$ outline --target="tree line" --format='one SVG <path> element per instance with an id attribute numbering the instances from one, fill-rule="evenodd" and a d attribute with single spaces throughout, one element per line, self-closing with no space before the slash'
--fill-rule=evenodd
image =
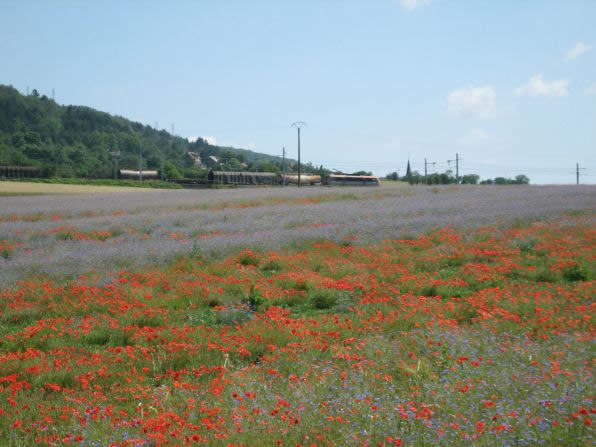
<path id="1" fill-rule="evenodd" d="M 31 94 L 25 96 L 11 86 L 0 85 L 0 166 L 28 166 L 39 167 L 41 177 L 83 178 L 96 179 L 114 177 L 114 161 L 120 169 L 139 169 L 139 151 L 142 151 L 141 166 L 143 170 L 160 170 L 165 178 L 202 177 L 207 171 L 193 161 L 188 152 L 198 153 L 203 161 L 210 160 L 209 156 L 215 156 L 219 162 L 213 162 L 210 167 L 223 170 L 282 171 L 282 158 L 241 149 L 210 145 L 202 138 L 192 141 L 149 126 L 87 107 L 70 105 L 64 106 L 33 89 Z M 291 170 L 295 162 L 289 159 L 287 165 Z"/>
<path id="2" fill-rule="evenodd" d="M 502 177 L 497 177 L 493 179 L 487 179 L 480 181 L 480 176 L 476 174 L 469 174 L 457 177 L 456 179 L 451 170 L 443 173 L 433 173 L 425 176 L 415 171 L 410 172 L 410 173 L 400 177 L 396 171 L 386 175 L 386 180 L 401 181 L 407 182 L 410 184 L 427 184 L 431 185 L 448 184 L 495 184 L 499 185 L 514 184 L 529 184 L 530 180 L 526 175 L 521 174 L 516 176 L 514 179 Z"/>

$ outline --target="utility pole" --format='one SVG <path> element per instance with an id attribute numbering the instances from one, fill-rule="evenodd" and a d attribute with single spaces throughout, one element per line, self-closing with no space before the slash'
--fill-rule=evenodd
<path id="1" fill-rule="evenodd" d="M 142 181 L 142 146 L 141 141 L 143 140 L 140 140 L 139 143 L 139 180 Z"/>
<path id="2" fill-rule="evenodd" d="M 285 186 L 285 179 L 286 175 L 285 166 L 285 147 L 283 147 L 282 150 L 282 186 Z"/>
<path id="3" fill-rule="evenodd" d="M 305 126 L 307 124 L 304 122 L 300 121 L 292 123 L 292 127 L 297 127 L 298 145 L 298 187 L 302 186 L 301 185 L 301 150 L 300 145 L 301 127 Z"/>
<path id="4" fill-rule="evenodd" d="M 432 165 L 434 169 L 436 162 L 427 162 L 427 160 L 425 157 L 424 164 L 425 180 L 425 184 L 428 184 L 427 173 L 427 165 Z"/>
<path id="5" fill-rule="evenodd" d="M 52 88 L 52 98 L 55 103 L 55 90 L 56 89 Z"/>
<path id="6" fill-rule="evenodd" d="M 171 135 L 174 136 L 174 123 L 172 123 L 171 128 Z"/>
<path id="7" fill-rule="evenodd" d="M 450 165 L 451 162 L 455 161 L 456 165 L 456 173 L 455 177 L 456 179 L 456 183 L 459 183 L 459 161 L 463 160 L 460 158 L 459 157 L 457 152 L 455 160 L 447 160 L 448 165 Z"/>
<path id="8" fill-rule="evenodd" d="M 27 84 L 26 91 L 28 97 L 29 95 L 29 87 Z"/>
<path id="9" fill-rule="evenodd" d="M 576 184 L 579 185 L 580 183 L 580 170 L 584 170 L 587 168 L 581 168 L 579 167 L 579 163 L 576 163 Z"/>
<path id="10" fill-rule="evenodd" d="M 114 180 L 118 179 L 117 178 L 117 169 L 118 159 L 120 155 L 120 151 L 119 150 L 115 151 L 110 151 L 109 147 L 108 149 L 108 153 L 113 157 L 114 165 L 114 173 L 113 171 Z"/>

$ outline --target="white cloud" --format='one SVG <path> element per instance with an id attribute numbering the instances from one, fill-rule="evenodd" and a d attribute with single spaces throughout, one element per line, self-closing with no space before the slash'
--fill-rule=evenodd
<path id="1" fill-rule="evenodd" d="M 195 142 L 196 141 L 198 137 L 196 136 L 190 136 L 186 138 L 188 139 L 187 140 L 192 143 L 193 142 Z"/>
<path id="2" fill-rule="evenodd" d="M 201 138 L 205 141 L 210 145 L 216 145 L 217 143 L 216 137 L 214 136 L 202 136 Z"/>
<path id="3" fill-rule="evenodd" d="M 401 0 L 399 1 L 401 5 L 401 6 L 409 10 L 413 10 L 420 6 L 430 3 L 430 0 Z"/>
<path id="4" fill-rule="evenodd" d="M 477 144 L 486 141 L 490 139 L 490 134 L 483 129 L 479 128 L 474 128 L 465 135 L 458 139 L 458 143 L 462 145 L 468 145 Z"/>
<path id="5" fill-rule="evenodd" d="M 568 80 L 559 80 L 547 81 L 543 79 L 542 74 L 538 74 L 531 77 L 529 81 L 515 90 L 515 94 L 519 96 L 529 95 L 530 96 L 545 96 L 564 97 L 568 95 Z"/>
<path id="6" fill-rule="evenodd" d="M 462 88 L 452 91 L 447 98 L 449 113 L 454 116 L 473 116 L 484 119 L 493 117 L 495 115 L 496 101 L 496 91 L 493 85 L 485 85 L 487 86 Z"/>
<path id="7" fill-rule="evenodd" d="M 595 95 L 596 95 L 596 83 L 595 83 L 588 87 L 584 90 L 584 94 L 588 96 Z"/>
<path id="8" fill-rule="evenodd" d="M 580 41 L 581 42 L 577 42 L 575 46 L 571 48 L 567 51 L 566 56 L 568 60 L 574 60 L 576 59 L 591 49 L 593 47 L 590 45 L 585 43 Z"/>

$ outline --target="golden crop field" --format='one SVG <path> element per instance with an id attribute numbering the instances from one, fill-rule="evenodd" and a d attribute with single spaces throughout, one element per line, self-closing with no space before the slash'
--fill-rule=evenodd
<path id="1" fill-rule="evenodd" d="M 39 183 L 27 182 L 22 182 L 0 181 L 0 196 L 38 195 L 69 194 L 94 194 L 118 192 L 147 191 L 150 189 L 144 188 L 113 186 L 80 185 Z"/>

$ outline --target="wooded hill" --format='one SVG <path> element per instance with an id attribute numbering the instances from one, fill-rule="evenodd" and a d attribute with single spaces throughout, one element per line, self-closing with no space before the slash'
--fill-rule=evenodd
<path id="1" fill-rule="evenodd" d="M 278 170 L 281 163 L 281 158 L 248 150 L 210 145 L 202 139 L 192 142 L 163 130 L 158 130 L 146 125 L 83 106 L 61 106 L 45 95 L 41 95 L 34 89 L 30 95 L 23 95 L 13 87 L 0 85 L 0 165 L 25 166 L 35 166 L 40 168 L 42 177 L 53 177 L 111 178 L 113 174 L 113 159 L 108 151 L 120 151 L 119 167 L 123 169 L 139 169 L 139 146 L 142 147 L 143 169 L 159 169 L 163 167 L 186 177 L 196 177 L 202 175 L 201 170 L 193 166 L 193 161 L 186 153 L 191 152 L 199 153 L 203 161 L 212 155 L 222 159 L 218 169 Z"/>

